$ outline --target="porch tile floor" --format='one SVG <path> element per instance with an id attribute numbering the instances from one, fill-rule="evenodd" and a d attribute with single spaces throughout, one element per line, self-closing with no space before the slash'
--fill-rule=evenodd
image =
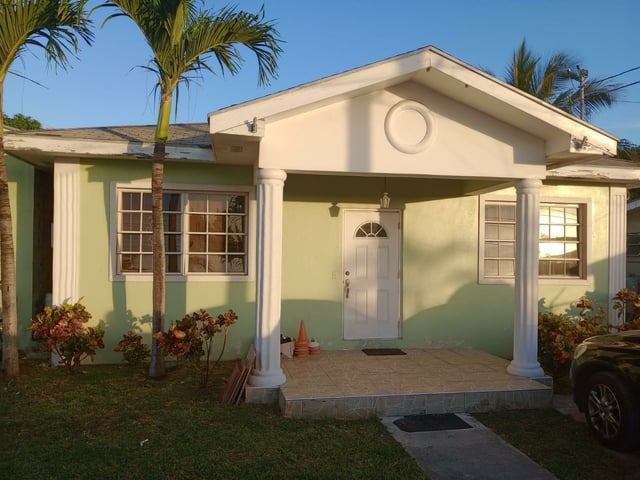
<path id="1" fill-rule="evenodd" d="M 405 415 L 431 413 L 473 413 L 509 409 L 551 408 L 553 388 L 538 381 L 509 374 L 506 370 L 509 361 L 478 350 L 468 349 L 402 349 L 407 355 L 391 356 L 368 356 L 360 350 L 326 351 L 305 357 L 282 358 L 281 365 L 288 381 L 280 387 L 279 402 L 283 416 L 293 418 L 319 418 L 354 419 L 375 416 Z"/>

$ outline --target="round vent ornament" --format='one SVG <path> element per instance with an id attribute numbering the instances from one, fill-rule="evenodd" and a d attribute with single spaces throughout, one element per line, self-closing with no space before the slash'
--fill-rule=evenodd
<path id="1" fill-rule="evenodd" d="M 404 100 L 394 105 L 388 112 L 385 119 L 384 127 L 387 138 L 393 147 L 404 153 L 413 154 L 418 153 L 426 149 L 434 135 L 434 124 L 432 116 L 428 108 L 418 102 L 411 100 Z"/>

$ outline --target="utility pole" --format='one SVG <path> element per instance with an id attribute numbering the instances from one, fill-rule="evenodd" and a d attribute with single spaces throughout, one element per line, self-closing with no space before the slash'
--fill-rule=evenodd
<path id="1" fill-rule="evenodd" d="M 580 92 L 581 106 L 580 105 L 581 118 L 583 121 L 586 120 L 585 96 L 585 81 L 589 73 L 587 69 L 581 69 L 578 65 L 577 67 L 579 71 L 580 88 Z"/>

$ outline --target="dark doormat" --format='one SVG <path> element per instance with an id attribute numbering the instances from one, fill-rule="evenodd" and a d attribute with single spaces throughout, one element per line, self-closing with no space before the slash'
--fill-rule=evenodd
<path id="1" fill-rule="evenodd" d="M 367 355 L 373 356 L 396 355 L 406 355 L 406 353 L 400 349 L 396 348 L 372 348 L 368 349 L 361 349 Z"/>
<path id="2" fill-rule="evenodd" d="M 447 414 L 411 415 L 398 419 L 393 422 L 397 427 L 406 432 L 422 432 L 463 429 L 474 428 L 456 415 L 452 413 Z"/>

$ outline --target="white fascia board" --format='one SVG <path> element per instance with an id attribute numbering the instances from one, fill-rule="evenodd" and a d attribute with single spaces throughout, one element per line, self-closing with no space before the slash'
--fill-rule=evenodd
<path id="1" fill-rule="evenodd" d="M 637 185 L 640 183 L 640 166 L 636 167 L 632 167 L 624 165 L 619 166 L 611 165 L 601 165 L 584 163 L 586 164 L 572 164 L 552 169 L 547 172 L 547 178 L 567 178 L 604 181 L 621 182 Z"/>
<path id="2" fill-rule="evenodd" d="M 440 52 L 433 56 L 432 68 L 435 68 L 470 87 L 474 88 L 513 108 L 520 110 L 535 119 L 546 123 L 567 134 L 547 139 L 547 155 L 567 151 L 585 153 L 595 153 L 616 156 L 618 138 L 607 133 L 547 103 L 528 94 L 446 54 Z M 577 150 L 575 146 L 585 139 L 581 148 Z"/>
<path id="3" fill-rule="evenodd" d="M 6 152 L 17 151 L 24 152 L 35 151 L 55 156 L 94 157 L 120 157 L 153 158 L 154 143 L 101 142 L 93 140 L 66 139 L 36 135 L 31 136 L 23 135 L 6 135 L 4 139 Z M 213 161 L 213 152 L 209 149 L 166 145 L 166 159 L 180 159 L 198 161 Z"/>
<path id="4" fill-rule="evenodd" d="M 246 124 L 254 118 L 263 119 L 311 105 L 321 105 L 327 102 L 352 95 L 363 89 L 411 74 L 417 70 L 428 67 L 432 49 L 428 48 L 424 50 L 400 56 L 311 82 L 241 104 L 209 113 L 208 117 L 211 134 L 223 132 Z"/>

